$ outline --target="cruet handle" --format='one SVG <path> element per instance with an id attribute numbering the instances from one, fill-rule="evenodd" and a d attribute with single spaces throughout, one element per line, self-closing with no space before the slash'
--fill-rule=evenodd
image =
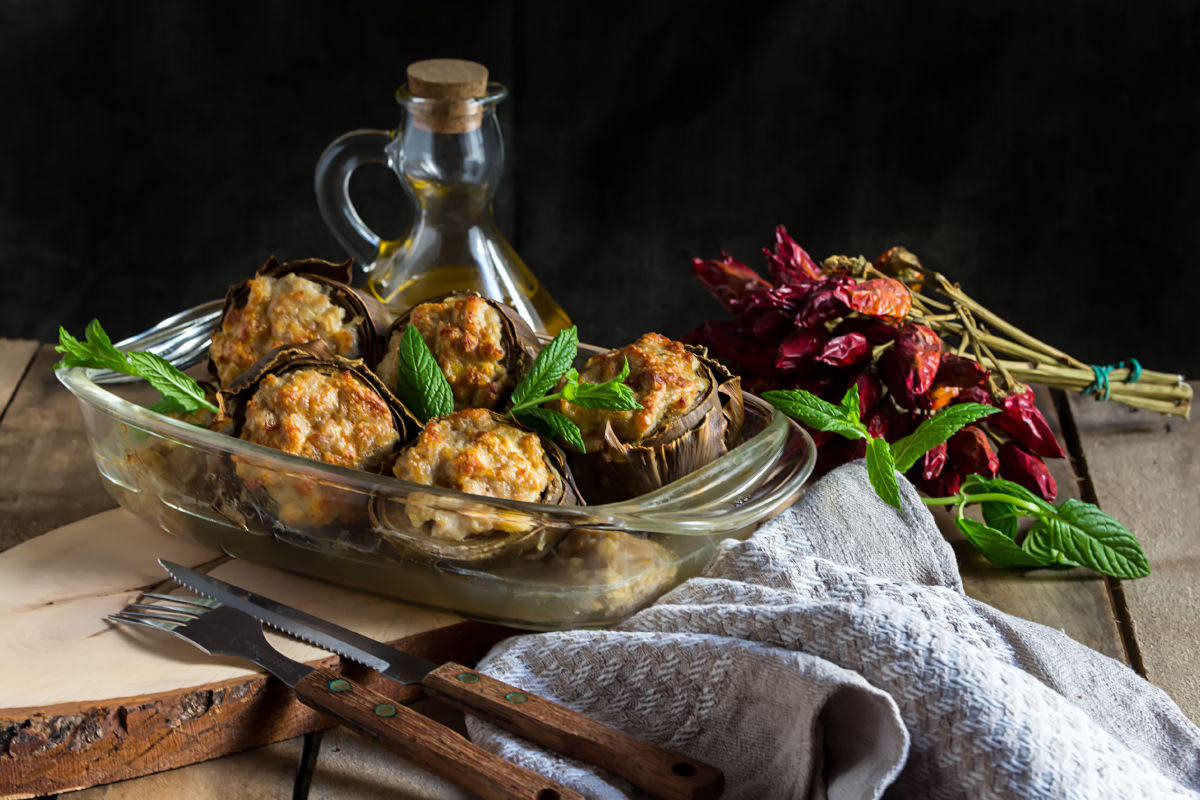
<path id="1" fill-rule="evenodd" d="M 393 131 L 363 129 L 349 132 L 337 138 L 325 149 L 318 161 L 314 176 L 315 190 L 321 215 L 335 236 L 365 271 L 370 271 L 377 259 L 383 239 L 366 225 L 355 208 L 349 195 L 349 186 L 352 173 L 362 164 L 371 163 L 387 164 L 386 147 L 393 139 Z"/>

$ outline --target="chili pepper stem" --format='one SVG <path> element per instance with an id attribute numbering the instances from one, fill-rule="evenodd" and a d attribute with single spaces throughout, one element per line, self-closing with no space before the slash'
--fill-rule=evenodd
<path id="1" fill-rule="evenodd" d="M 961 303 L 977 316 L 997 329 L 1014 338 L 1018 342 L 1035 349 L 1039 349 L 1057 359 L 1078 367 L 1086 368 L 1086 364 L 1026 333 L 987 309 L 971 298 L 956 285 L 951 283 L 947 278 L 939 273 L 933 273 L 934 279 L 938 282 L 941 292 L 952 299 Z"/>
<path id="2" fill-rule="evenodd" d="M 1019 391 L 1020 384 L 982 341 L 978 329 L 973 320 L 971 315 L 961 304 L 956 302 L 955 310 L 966 329 L 972 345 L 976 353 L 978 361 L 982 364 L 985 356 L 992 362 L 1001 374 L 1005 382 L 1007 390 L 1011 393 Z"/>

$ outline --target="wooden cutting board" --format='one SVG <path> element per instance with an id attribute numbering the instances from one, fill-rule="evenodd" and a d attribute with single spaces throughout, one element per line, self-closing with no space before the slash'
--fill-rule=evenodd
<path id="1" fill-rule="evenodd" d="M 154 561 L 160 557 L 203 570 L 434 661 L 474 662 L 493 644 L 514 631 L 351 591 L 235 559 L 169 535 L 120 508 L 60 528 L 0 553 L 0 643 L 4 646 L 0 674 L 0 798 L 21 798 L 81 788 L 177 767 L 329 727 L 333 721 L 299 703 L 285 686 L 235 659 L 207 656 L 189 644 L 165 634 L 115 625 L 106 619 L 144 591 L 179 592 Z M 325 651 L 270 633 L 272 644 L 292 658 L 337 669 L 400 701 L 409 702 L 422 696 L 420 689 L 400 686 Z"/>

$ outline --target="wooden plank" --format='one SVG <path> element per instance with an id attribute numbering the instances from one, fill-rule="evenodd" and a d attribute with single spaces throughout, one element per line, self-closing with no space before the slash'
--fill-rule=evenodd
<path id="1" fill-rule="evenodd" d="M 287 688 L 236 658 L 213 658 L 170 636 L 112 625 L 105 620 L 145 589 L 168 590 L 172 586 L 150 557 L 154 554 L 196 566 L 221 555 L 170 535 L 122 510 L 114 510 L 37 537 L 0 555 L 0 584 L 10 590 L 0 597 L 0 640 L 6 644 L 9 662 L 0 691 L 0 796 L 26 796 L 91 786 L 193 763 L 327 727 L 332 721 L 300 703 Z M 321 583 L 235 559 L 205 569 L 229 581 L 255 587 L 276 598 L 432 660 L 473 661 L 511 630 L 482 624 Z M 287 656 L 327 668 L 340 669 L 337 657 L 301 642 L 271 635 L 272 644 Z M 403 703 L 420 697 L 420 687 L 402 687 L 360 667 L 347 667 L 344 672 Z"/>
<path id="2" fill-rule="evenodd" d="M 1148 680 L 1167 691 L 1193 721 L 1200 722 L 1200 672 L 1196 668 L 1196 654 L 1200 649 L 1200 548 L 1196 547 L 1200 510 L 1200 425 L 1146 411 L 1134 411 L 1115 403 L 1101 403 L 1076 395 L 1069 400 L 1091 485 L 1100 506 L 1124 524 L 1139 538 L 1149 558 L 1152 574 L 1146 578 L 1116 583 L 1130 622 L 1130 629 L 1138 650 L 1135 655 Z M 1193 382 L 1193 389 L 1200 389 L 1200 382 Z"/>
<path id="3" fill-rule="evenodd" d="M 0 338 L 0 420 L 2 420 L 8 405 L 38 348 L 38 343 L 31 340 L 24 340 Z"/>
<path id="4" fill-rule="evenodd" d="M 234 795 L 241 800 L 273 800 L 292 796 L 305 737 L 296 738 L 183 768 L 170 770 L 114 784 L 99 786 L 60 796 L 64 800 L 159 800 L 163 798 L 216 798 Z"/>
<path id="5" fill-rule="evenodd" d="M 51 344 L 41 345 L 0 424 L 0 509 L 0 551 L 54 528 L 113 507 L 115 503 L 104 490 L 87 442 L 77 401 L 54 377 L 52 366 L 59 359 Z"/>
<path id="6" fill-rule="evenodd" d="M 969 544 L 953 524 L 952 516 L 946 509 L 939 509 L 935 516 L 956 551 L 966 593 L 1005 612 L 1061 630 L 1074 639 L 1106 655 L 1129 663 L 1119 632 L 1105 580 L 1093 572 L 1080 568 L 1065 571 L 1043 570 L 1020 571 L 996 566 L 987 561 Z M 1080 497 L 1077 473 L 1071 459 L 1046 459 L 1058 487 L 1058 500 Z M 1037 386 L 1039 405 L 1058 438 L 1062 441 L 1062 426 L 1047 389 Z"/>

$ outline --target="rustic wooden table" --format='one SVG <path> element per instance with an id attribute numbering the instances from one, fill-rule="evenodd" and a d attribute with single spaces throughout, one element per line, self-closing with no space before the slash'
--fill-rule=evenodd
<path id="1" fill-rule="evenodd" d="M 1200 520 L 1200 428 L 1180 420 L 1069 395 L 1044 409 L 1072 453 L 1070 459 L 1052 463 L 1061 498 L 1078 497 L 1096 503 L 1127 525 L 1142 540 L 1154 573 L 1133 583 L 1107 580 L 1084 570 L 1019 572 L 992 567 L 969 548 L 945 517 L 941 521 L 958 554 L 967 593 L 1005 611 L 1061 630 L 1082 643 L 1125 663 L 1170 694 L 1192 720 L 1200 721 L 1200 673 L 1192 665 L 1200 645 L 1200 549 L 1195 542 Z M 57 359 L 51 345 L 0 339 L 0 510 L 0 551 L 50 530 L 114 506 L 103 489 L 91 459 L 76 401 L 54 378 L 51 367 Z M 305 798 L 462 797 L 454 787 L 403 764 L 394 756 L 336 727 L 329 731 L 150 776 L 62 795 L 77 800 L 223 796 L 236 786 L 238 797 Z M 462 720 L 443 708 L 428 704 L 427 711 L 456 727 Z"/>

